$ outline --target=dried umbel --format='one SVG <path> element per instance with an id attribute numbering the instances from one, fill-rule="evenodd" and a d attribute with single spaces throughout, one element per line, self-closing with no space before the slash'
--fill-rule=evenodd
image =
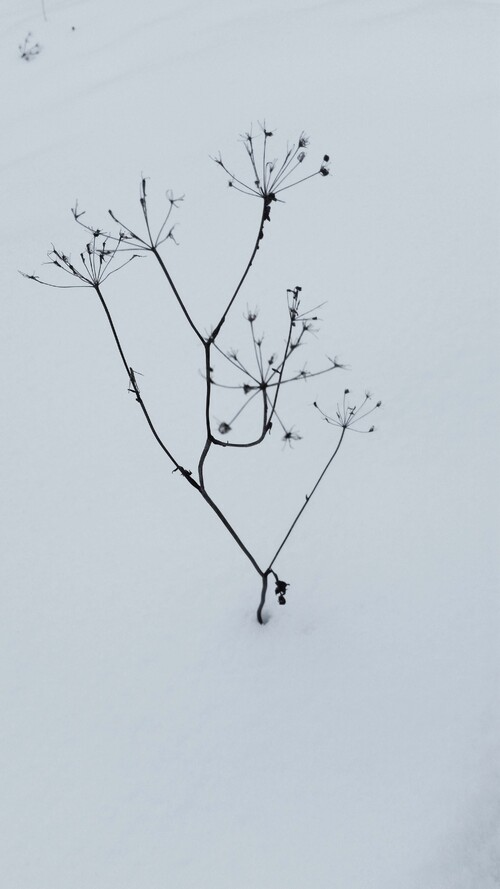
<path id="1" fill-rule="evenodd" d="M 238 177 L 227 167 L 220 154 L 214 159 L 225 171 L 229 176 L 228 185 L 243 193 L 263 199 L 268 202 L 277 200 L 278 194 L 304 181 L 318 175 L 325 176 L 329 174 L 329 156 L 325 154 L 317 170 L 307 175 L 291 180 L 290 179 L 307 157 L 305 149 L 309 144 L 309 140 L 303 131 L 296 142 L 289 146 L 281 158 L 269 159 L 269 141 L 274 136 L 274 132 L 265 128 L 265 124 L 260 126 L 261 132 L 256 137 L 251 131 L 241 135 L 241 140 L 248 155 L 254 177 L 253 181 L 249 183 Z"/>
<path id="2" fill-rule="evenodd" d="M 366 391 L 363 399 L 358 406 L 349 404 L 347 397 L 351 394 L 349 389 L 345 389 L 342 402 L 337 404 L 334 416 L 330 416 L 320 409 L 315 401 L 314 406 L 323 416 L 326 421 L 331 425 L 336 426 L 344 430 L 350 429 L 359 433 L 371 433 L 375 431 L 375 426 L 372 425 L 368 428 L 359 429 L 355 426 L 382 406 L 382 402 L 378 401 L 373 405 L 370 404 L 372 397 L 370 392 Z"/>
<path id="3" fill-rule="evenodd" d="M 321 306 L 316 306 L 308 310 L 303 310 L 301 304 L 302 287 L 296 286 L 286 290 L 288 320 L 284 349 L 266 355 L 264 349 L 264 336 L 257 333 L 255 325 L 259 315 L 258 310 L 248 308 L 244 316 L 248 323 L 251 344 L 250 359 L 242 359 L 238 350 L 233 347 L 225 350 L 215 343 L 215 352 L 231 367 L 233 379 L 241 376 L 242 382 L 230 382 L 227 377 L 220 378 L 215 366 L 211 366 L 211 386 L 243 393 L 244 399 L 231 416 L 219 425 L 219 432 L 225 435 L 234 430 L 236 422 L 259 396 L 263 405 L 261 436 L 271 431 L 273 420 L 280 426 L 283 444 L 290 446 L 302 439 L 302 435 L 290 424 L 284 420 L 278 408 L 278 399 L 285 385 L 308 380 L 343 367 L 337 360 L 327 359 L 325 366 L 310 371 L 306 365 L 289 369 L 289 363 L 298 349 L 306 345 L 311 334 L 318 332 L 315 323 L 320 319 L 316 313 Z"/>

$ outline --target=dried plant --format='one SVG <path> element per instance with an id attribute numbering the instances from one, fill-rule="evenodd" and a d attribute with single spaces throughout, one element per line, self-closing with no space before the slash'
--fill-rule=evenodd
<path id="1" fill-rule="evenodd" d="M 31 41 L 32 35 L 30 31 L 26 37 L 23 43 L 18 46 L 20 58 L 28 62 L 37 56 L 41 51 L 42 46 L 38 43 L 32 43 Z"/>
<path id="2" fill-rule="evenodd" d="M 220 336 L 223 326 L 243 287 L 264 237 L 265 226 L 270 223 L 272 206 L 283 192 L 317 176 L 329 176 L 329 156 L 325 155 L 313 173 L 301 175 L 309 141 L 303 132 L 285 152 L 281 159 L 269 159 L 269 144 L 274 134 L 263 125 L 257 135 L 248 132 L 241 136 L 251 172 L 250 181 L 237 176 L 220 156 L 213 158 L 229 177 L 229 187 L 261 201 L 261 213 L 256 236 L 247 264 L 221 315 L 207 336 L 198 328 L 183 297 L 179 293 L 160 251 L 165 242 L 174 239 L 174 226 L 170 219 L 182 200 L 167 192 L 167 211 L 159 229 L 153 230 L 150 219 L 145 177 L 141 180 L 140 193 L 143 224 L 140 234 L 124 223 L 110 209 L 109 214 L 118 231 L 107 231 L 87 225 L 77 203 L 72 211 L 74 219 L 90 237 L 76 261 L 54 246 L 48 255 L 49 264 L 69 276 L 66 283 L 54 284 L 33 274 L 24 276 L 46 286 L 93 288 L 104 311 L 127 376 L 129 390 L 134 394 L 152 434 L 178 473 L 203 499 L 220 520 L 260 577 L 261 586 L 257 617 L 259 623 L 266 623 L 263 611 L 270 576 L 274 578 L 277 601 L 285 605 L 289 583 L 278 576 L 275 566 L 278 557 L 340 448 L 347 430 L 373 432 L 373 425 L 366 429 L 354 428 L 382 403 L 371 406 L 368 392 L 359 407 L 349 405 L 347 388 L 332 418 L 314 403 L 326 422 L 340 430 L 333 452 L 266 565 L 261 565 L 237 532 L 220 505 L 214 501 L 205 484 L 205 465 L 212 448 L 255 448 L 277 428 L 284 448 L 303 439 L 295 427 L 285 422 L 278 407 L 283 387 L 343 368 L 336 358 L 328 358 L 325 366 L 311 372 L 305 365 L 297 369 L 290 367 L 291 361 L 316 328 L 318 306 L 308 310 L 302 307 L 302 287 L 296 286 L 287 290 L 286 319 L 284 346 L 269 354 L 264 351 L 263 338 L 256 331 L 257 311 L 247 308 L 245 317 L 248 324 L 252 363 L 240 359 L 237 349 L 221 347 Z M 137 374 L 127 358 L 103 292 L 103 286 L 111 275 L 121 270 L 136 258 L 150 253 L 157 262 L 184 317 L 203 351 L 205 391 L 204 408 L 205 439 L 202 443 L 196 470 L 186 468 L 158 434 L 138 385 Z M 233 415 L 222 420 L 213 418 L 212 399 L 216 387 L 235 390 L 241 394 L 241 402 Z M 252 439 L 234 440 L 234 427 L 253 401 L 260 402 L 260 419 L 258 428 Z M 218 378 L 214 369 L 214 359 L 219 358 L 232 375 L 230 383 Z"/>

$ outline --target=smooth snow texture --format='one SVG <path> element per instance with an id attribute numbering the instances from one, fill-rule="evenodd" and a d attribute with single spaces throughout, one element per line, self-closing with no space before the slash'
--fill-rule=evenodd
<path id="1" fill-rule="evenodd" d="M 499 3 L 487 2 L 216 0 L 44 2 L 21 0 L 0 10 L 2 261 L 0 344 L 2 358 L 1 559 L 2 761 L 0 852 L 3 885 L 8 889 L 490 889 L 500 885 L 498 511 L 498 463 Z M 304 439 L 283 450 L 278 433 L 259 453 L 218 451 L 207 463 L 207 482 L 260 560 L 270 557 L 336 443 L 335 433 L 310 407 L 315 398 L 330 412 L 346 386 L 361 396 L 367 386 L 383 401 L 374 436 L 349 436 L 276 566 L 291 585 L 286 609 L 269 601 L 267 626 L 257 626 L 258 578 L 216 519 L 163 458 L 138 411 L 100 306 L 91 291 L 39 288 L 16 273 L 51 273 L 42 263 L 51 243 L 76 255 L 86 242 L 68 212 L 77 197 L 89 223 L 105 226 L 108 207 L 133 225 L 139 222 L 138 185 L 142 173 L 159 219 L 167 187 L 186 197 L 176 217 L 178 245 L 165 246 L 169 269 L 204 331 L 217 319 L 249 256 L 259 218 L 258 202 L 232 192 L 210 156 L 218 153 L 246 175 L 245 156 L 237 135 L 264 118 L 276 131 L 276 153 L 303 129 L 310 135 L 309 170 L 328 152 L 333 175 L 306 183 L 273 208 L 272 221 L 222 345 L 247 349 L 240 314 L 256 304 L 269 351 L 280 348 L 287 286 L 302 285 L 304 306 L 323 303 L 321 331 L 304 359 L 312 369 L 334 354 L 350 367 L 287 391 L 282 410 Z M 143 258 L 108 283 L 109 302 L 152 414 L 179 459 L 194 468 L 203 440 L 202 354 L 152 262 Z M 16 49 L 30 31 L 43 50 L 27 64 Z M 223 421 L 234 402 L 220 400 L 216 414 Z"/>

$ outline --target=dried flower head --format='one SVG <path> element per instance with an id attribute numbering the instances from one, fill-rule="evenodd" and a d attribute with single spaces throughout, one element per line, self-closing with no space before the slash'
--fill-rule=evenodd
<path id="1" fill-rule="evenodd" d="M 230 175 L 229 186 L 245 194 L 263 198 L 269 210 L 269 204 L 276 199 L 281 192 L 317 175 L 325 176 L 329 174 L 328 164 L 329 156 L 325 154 L 319 168 L 315 172 L 291 182 L 290 178 L 299 165 L 304 162 L 309 141 L 308 137 L 302 132 L 295 143 L 288 147 L 281 159 L 269 159 L 267 155 L 269 139 L 273 136 L 273 131 L 267 129 L 265 124 L 260 124 L 260 135 L 255 137 L 251 131 L 244 133 L 241 138 L 252 168 L 252 175 L 251 184 L 236 176 L 225 164 L 220 154 L 212 159 Z M 262 139 L 261 150 L 257 150 L 256 145 L 257 139 Z"/>
<path id="2" fill-rule="evenodd" d="M 285 431 L 284 435 L 282 437 L 282 441 L 291 448 L 293 441 L 298 441 L 302 439 L 302 436 L 291 427 L 291 429 Z"/>
<path id="3" fill-rule="evenodd" d="M 329 424 L 337 426 L 345 430 L 350 429 L 357 432 L 368 433 L 375 431 L 374 425 L 367 429 L 352 429 L 355 425 L 381 407 L 382 402 L 378 401 L 372 408 L 366 406 L 371 399 L 371 393 L 366 390 L 364 399 L 359 406 L 348 404 L 347 397 L 350 393 L 350 389 L 345 389 L 342 403 L 337 405 L 334 418 L 327 414 L 314 401 L 314 406 L 322 415 Z"/>

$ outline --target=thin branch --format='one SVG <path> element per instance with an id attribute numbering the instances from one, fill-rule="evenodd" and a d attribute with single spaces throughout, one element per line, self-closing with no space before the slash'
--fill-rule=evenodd
<path id="1" fill-rule="evenodd" d="M 260 381 L 248 371 L 238 358 L 236 352 L 225 353 L 214 341 L 213 345 L 216 350 L 231 364 L 236 367 L 240 370 L 244 372 L 249 378 L 253 380 L 257 388 L 260 386 Z"/>
<path id="2" fill-rule="evenodd" d="M 272 567 L 277 558 L 290 536 L 292 532 L 322 480 L 331 464 L 338 452 L 342 443 L 346 429 L 344 428 L 334 451 L 309 494 L 305 496 L 305 501 L 290 526 L 282 541 L 270 562 L 267 571 L 271 570 Z"/>
<path id="3" fill-rule="evenodd" d="M 269 203 L 264 199 L 257 237 L 249 260 L 228 304 L 214 330 L 211 336 L 211 342 L 215 341 L 238 294 L 250 270 L 263 237 L 265 221 L 269 219 L 268 211 Z"/>
<path id="4" fill-rule="evenodd" d="M 122 362 L 125 368 L 130 385 L 142 410 L 149 427 L 154 437 L 162 449 L 173 464 L 176 470 L 179 470 L 190 483 L 196 485 L 190 476 L 191 474 L 181 466 L 161 439 L 154 426 L 145 405 L 137 384 L 134 373 L 127 360 L 110 312 L 99 285 L 95 284 L 94 288 L 106 315 L 116 345 Z"/>
<path id="5" fill-rule="evenodd" d="M 197 337 L 203 344 L 205 347 L 206 341 L 194 323 L 182 299 L 164 262 L 156 246 L 149 248 L 155 257 L 167 279 L 173 293 L 189 325 Z"/>

